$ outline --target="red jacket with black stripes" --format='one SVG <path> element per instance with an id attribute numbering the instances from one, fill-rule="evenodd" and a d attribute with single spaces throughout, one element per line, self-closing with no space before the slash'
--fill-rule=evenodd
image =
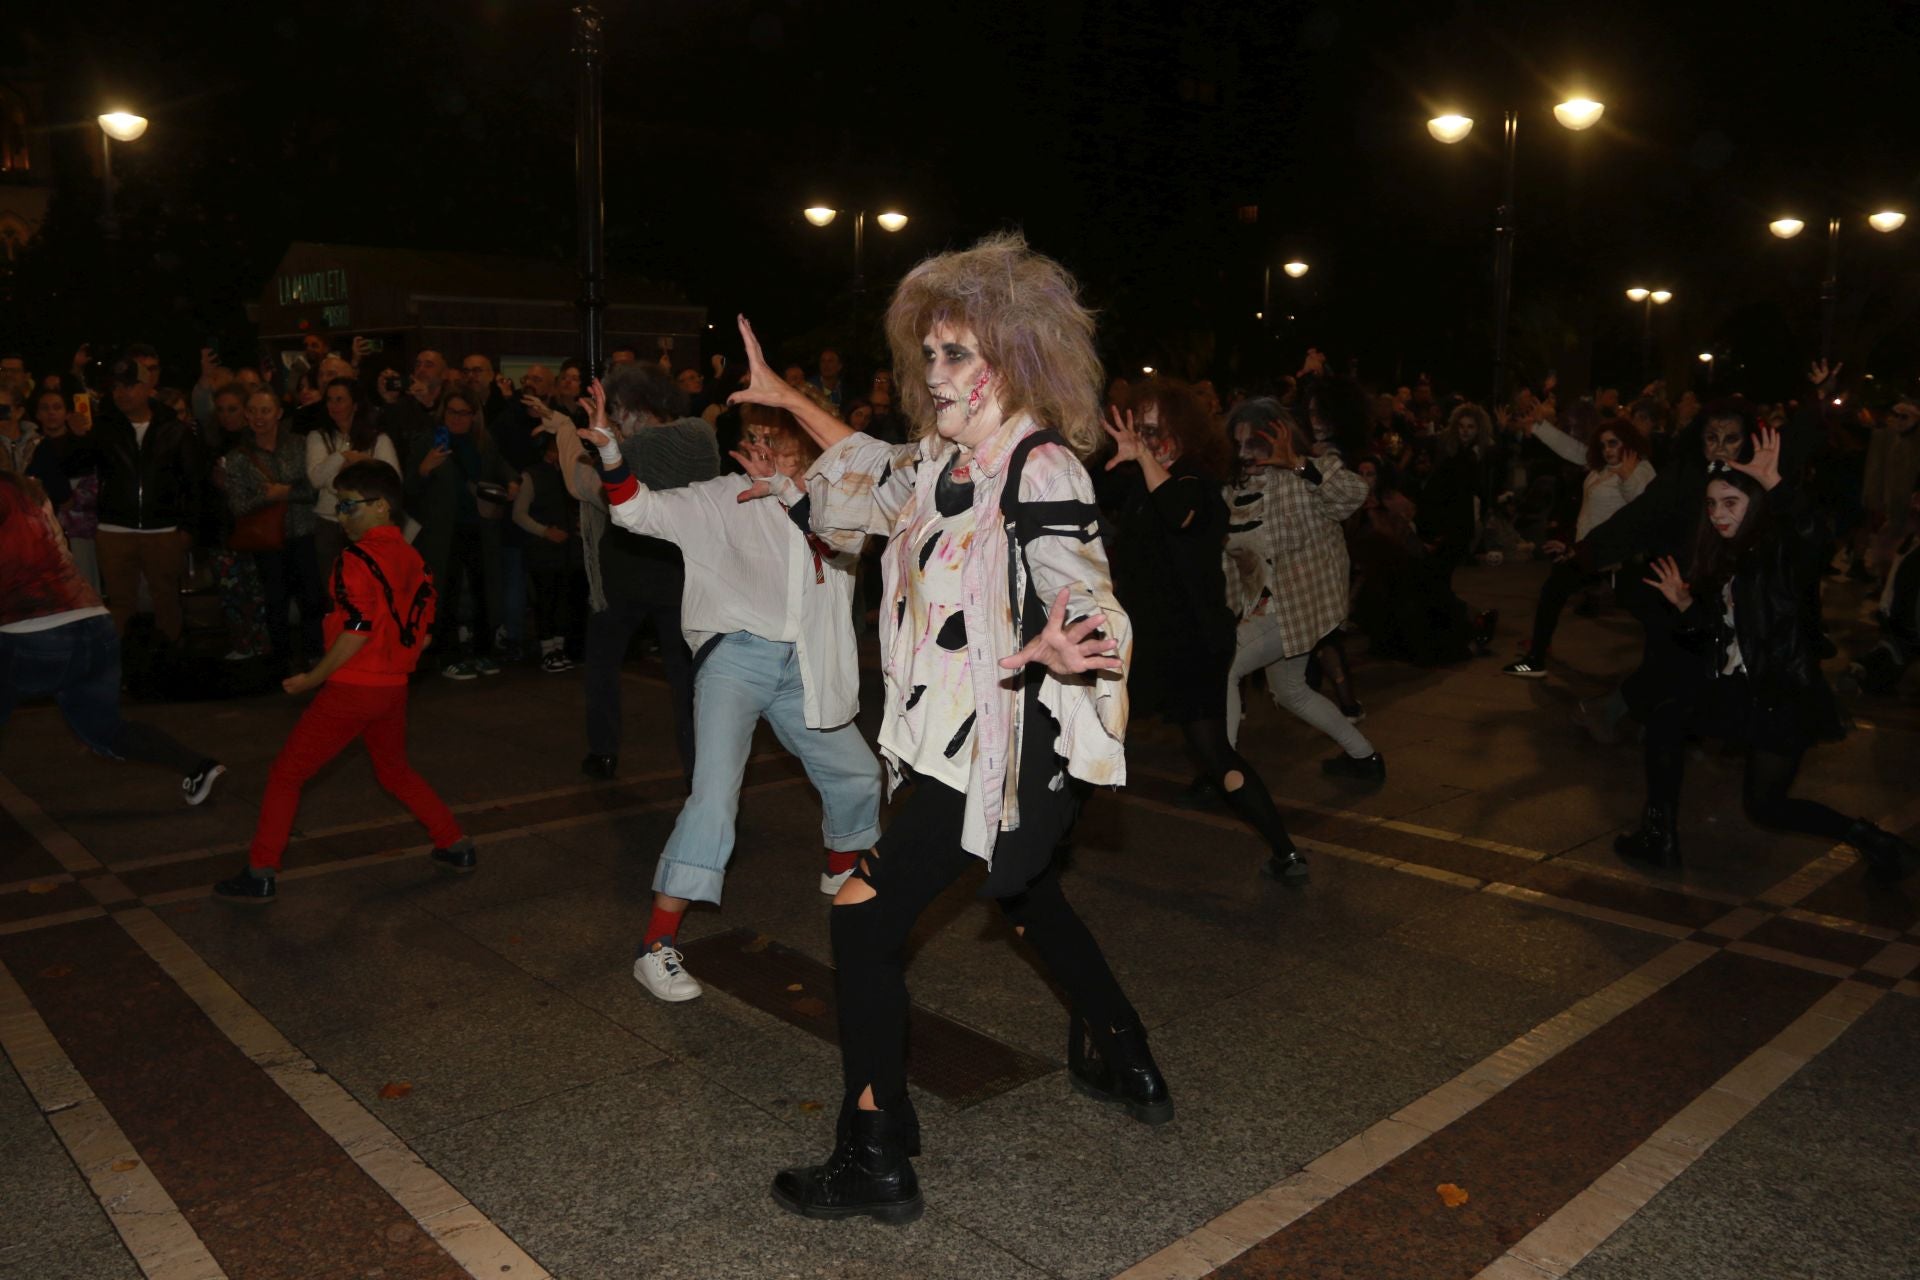
<path id="1" fill-rule="evenodd" d="M 359 651 L 328 679 L 345 684 L 402 686 L 406 684 L 430 635 L 435 611 L 434 586 L 421 556 L 404 539 L 398 526 L 376 526 L 340 554 L 329 574 L 329 610 L 322 627 L 328 648 L 343 631 L 366 633 L 369 638 Z"/>

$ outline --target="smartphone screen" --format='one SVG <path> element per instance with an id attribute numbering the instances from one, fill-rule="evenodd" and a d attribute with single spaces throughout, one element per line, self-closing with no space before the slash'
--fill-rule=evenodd
<path id="1" fill-rule="evenodd" d="M 444 425 L 440 425 L 435 428 L 433 439 L 435 448 L 440 449 L 450 449 L 451 439 L 449 429 Z"/>

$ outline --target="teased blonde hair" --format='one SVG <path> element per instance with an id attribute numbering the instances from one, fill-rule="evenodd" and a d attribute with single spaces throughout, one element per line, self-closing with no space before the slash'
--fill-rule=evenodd
<path id="1" fill-rule="evenodd" d="M 902 409 L 916 440 L 932 428 L 934 410 L 922 371 L 924 336 L 941 322 L 972 331 L 983 359 L 996 375 L 1000 408 L 1008 419 L 1027 412 L 1042 426 L 1057 429 L 1079 457 L 1089 456 L 1104 438 L 1099 416 L 1103 371 L 1093 343 L 1094 315 L 1079 301 L 1076 282 L 1060 264 L 1031 250 L 1018 232 L 989 235 L 970 249 L 935 256 L 920 263 L 902 280 L 887 311 L 886 324 Z"/>

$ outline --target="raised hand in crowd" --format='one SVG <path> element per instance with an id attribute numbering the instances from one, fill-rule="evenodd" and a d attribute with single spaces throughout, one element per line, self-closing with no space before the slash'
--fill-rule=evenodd
<path id="1" fill-rule="evenodd" d="M 1669 556 L 1652 561 L 1648 566 L 1652 576 L 1643 579 L 1644 583 L 1655 588 L 1677 609 L 1684 611 L 1691 607 L 1693 598 L 1689 585 L 1673 557 Z"/>
<path id="2" fill-rule="evenodd" d="M 1781 442 L 1779 432 L 1771 427 L 1762 426 L 1757 429 L 1751 460 L 1743 462 L 1736 458 L 1728 463 L 1732 468 L 1750 476 L 1760 483 L 1763 488 L 1770 491 L 1780 483 L 1781 477 L 1779 462 Z"/>
<path id="3" fill-rule="evenodd" d="M 1812 362 L 1807 375 L 1808 380 L 1822 395 L 1827 394 L 1837 383 L 1841 372 L 1844 367 L 1844 362 L 1834 362 L 1830 366 L 1828 360 L 1823 359 Z"/>

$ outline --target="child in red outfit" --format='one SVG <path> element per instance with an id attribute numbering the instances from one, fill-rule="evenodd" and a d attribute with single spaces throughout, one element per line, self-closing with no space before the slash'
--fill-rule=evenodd
<path id="1" fill-rule="evenodd" d="M 329 571 L 329 612 L 324 621 L 325 657 L 311 670 L 282 682 L 289 695 L 321 689 L 298 722 L 272 767 L 245 871 L 214 886 L 217 896 L 249 902 L 268 902 L 276 896 L 275 877 L 294 822 L 303 783 L 358 737 L 365 742 L 379 782 L 425 825 L 434 843 L 433 861 L 451 871 L 468 872 L 476 868 L 476 852 L 449 809 L 405 758 L 407 682 L 430 635 L 434 614 L 434 586 L 421 558 L 404 540 L 397 524 L 401 491 L 399 478 L 385 462 L 365 461 L 344 467 L 334 481 L 339 522 L 350 543 Z"/>

